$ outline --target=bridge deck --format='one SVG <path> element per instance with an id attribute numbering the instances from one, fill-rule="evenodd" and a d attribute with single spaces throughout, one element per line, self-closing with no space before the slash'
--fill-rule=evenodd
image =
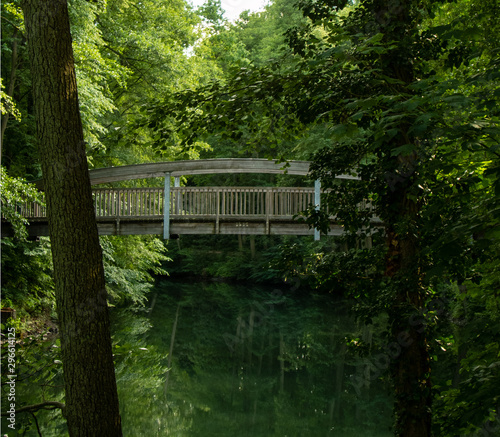
<path id="1" fill-rule="evenodd" d="M 221 219 L 217 225 L 214 221 L 207 221 L 195 218 L 187 220 L 173 217 L 170 221 L 170 235 L 196 235 L 209 234 L 232 235 L 314 235 L 314 230 L 309 228 L 307 224 L 289 220 L 256 220 L 252 217 L 243 217 L 233 220 Z M 100 235 L 162 235 L 164 230 L 162 217 L 155 216 L 150 219 L 145 217 L 141 219 L 99 218 L 97 222 Z M 49 232 L 48 224 L 46 219 L 35 219 L 30 221 L 28 232 L 29 237 L 48 236 Z M 340 235 L 344 232 L 341 226 L 332 223 L 328 235 Z M 13 236 L 10 226 L 2 226 L 2 233 L 3 237 Z"/>

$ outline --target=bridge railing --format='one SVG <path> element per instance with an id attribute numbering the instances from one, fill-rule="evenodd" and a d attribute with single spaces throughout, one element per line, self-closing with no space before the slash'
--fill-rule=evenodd
<path id="1" fill-rule="evenodd" d="M 183 216 L 201 217 L 228 216 L 292 216 L 307 208 L 314 200 L 314 188 L 254 187 L 239 187 L 235 188 L 219 187 L 172 187 L 170 191 L 170 217 Z M 136 218 L 158 216 L 163 216 L 164 191 L 160 188 L 136 188 L 119 190 L 105 189 L 99 189 L 93 190 L 95 208 L 97 217 L 125 217 Z"/>
<path id="2" fill-rule="evenodd" d="M 30 202 L 23 204 L 18 205 L 17 209 L 19 213 L 23 216 L 27 218 L 45 218 L 47 215 L 47 209 L 45 205 L 45 200 L 43 196 L 42 197 L 43 205 L 36 202 Z"/>
<path id="3" fill-rule="evenodd" d="M 314 200 L 314 188 L 256 187 L 239 187 L 235 188 L 217 187 L 182 187 L 171 189 L 171 215 L 190 216 L 279 216 L 290 217 L 307 208 Z"/>
<path id="4" fill-rule="evenodd" d="M 94 206 L 97 218 L 114 217 L 139 217 L 137 218 L 163 215 L 164 191 L 160 188 L 128 188 L 124 189 L 93 189 Z"/>
<path id="5" fill-rule="evenodd" d="M 314 188 L 303 187 L 172 187 L 170 193 L 170 219 L 177 218 L 250 217 L 261 217 L 290 218 L 304 210 L 314 202 Z M 164 200 L 164 188 L 133 188 L 113 189 L 101 188 L 93 190 L 94 205 L 97 218 L 119 217 L 124 218 L 158 218 L 163 216 Z M 20 211 L 26 218 L 41 219 L 46 217 L 46 208 L 36 203 L 28 203 L 20 206 Z M 369 208 L 369 204 L 362 204 L 360 208 Z"/>
<path id="6" fill-rule="evenodd" d="M 181 216 L 204 217 L 219 216 L 275 216 L 290 217 L 304 210 L 314 202 L 314 188 L 261 187 L 172 187 L 170 193 L 170 217 Z M 117 217 L 132 218 L 158 217 L 163 216 L 164 200 L 164 188 L 134 188 L 112 189 L 102 188 L 93 190 L 94 206 L 97 218 Z M 46 218 L 46 207 L 36 203 L 27 203 L 19 206 L 21 214 L 27 218 L 38 219 Z"/>

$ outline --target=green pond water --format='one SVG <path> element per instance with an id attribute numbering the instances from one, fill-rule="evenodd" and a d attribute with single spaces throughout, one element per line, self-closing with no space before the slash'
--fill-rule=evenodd
<path id="1" fill-rule="evenodd" d="M 268 287 L 217 283 L 159 281 L 152 294 L 147 307 L 138 312 L 121 309 L 112 309 L 113 339 L 124 436 L 203 436 L 240 437 L 345 436 L 390 437 L 392 403 L 389 388 L 375 378 L 363 377 L 366 367 L 361 359 L 350 352 L 346 339 L 361 335 L 366 328 L 359 326 L 347 312 L 345 304 L 331 296 L 312 296 L 290 286 Z M 43 399 L 64 401 L 61 389 L 60 365 L 52 363 L 56 349 L 49 344 L 25 356 L 32 361 L 52 360 L 28 386 L 18 383 L 19 402 L 36 403 Z M 43 437 L 68 435 L 59 412 L 41 412 L 36 416 Z M 18 416 L 18 434 L 9 431 L 2 419 L 2 434 L 38 436 L 33 417 L 28 414 Z"/>

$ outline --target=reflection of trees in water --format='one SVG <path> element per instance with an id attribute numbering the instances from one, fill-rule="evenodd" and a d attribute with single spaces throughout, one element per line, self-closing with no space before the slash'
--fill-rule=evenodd
<path id="1" fill-rule="evenodd" d="M 370 396 L 363 400 L 357 397 L 349 381 L 349 374 L 355 372 L 354 364 L 348 354 L 345 338 L 358 328 L 345 313 L 343 306 L 329 297 L 314 299 L 302 296 L 289 296 L 286 289 L 278 290 L 237 286 L 222 283 L 212 284 L 185 284 L 168 282 L 159 287 L 155 306 L 150 315 L 151 330 L 127 337 L 133 348 L 148 347 L 143 356 L 135 352 L 124 358 L 118 371 L 125 433 L 165 432 L 169 435 L 259 435 L 328 435 L 328 429 L 343 430 L 347 436 L 350 428 L 366 431 L 371 424 L 374 431 L 386 429 L 390 421 L 390 409 L 372 411 L 377 387 L 369 387 Z M 157 387 L 168 385 L 168 398 Z M 134 329 L 132 324 L 127 324 L 129 333 Z M 165 375 L 164 369 L 172 367 Z M 135 378 L 135 383 L 125 384 Z"/>
<path id="2" fill-rule="evenodd" d="M 353 355 L 345 338 L 357 338 L 369 348 L 372 329 L 360 327 L 346 314 L 345 305 L 329 296 L 314 297 L 297 294 L 292 296 L 286 287 L 280 290 L 219 283 L 178 283 L 166 281 L 156 287 L 148 308 L 138 311 L 115 308 L 112 312 L 114 353 L 124 435 L 226 436 L 323 436 L 334 435 L 331 431 L 344 436 L 358 435 L 385 436 L 391 420 L 391 403 L 376 380 L 363 387 L 358 397 L 355 375 L 365 376 L 367 365 Z M 57 414 L 41 413 L 39 422 L 43 436 L 64 436 L 63 420 L 60 427 Z M 26 435 L 37 435 L 34 426 Z M 55 394 L 51 392 L 51 399 L 63 399 Z"/>

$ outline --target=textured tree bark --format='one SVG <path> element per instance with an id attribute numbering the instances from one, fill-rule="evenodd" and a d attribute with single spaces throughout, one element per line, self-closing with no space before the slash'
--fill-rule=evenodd
<path id="1" fill-rule="evenodd" d="M 423 316 L 425 308 L 426 292 L 422 284 L 418 230 L 418 200 L 409 195 L 414 173 L 417 169 L 418 161 L 416 154 L 394 156 L 395 181 L 388 181 L 385 204 L 392 210 L 383 220 L 386 226 L 387 253 L 386 258 L 386 276 L 389 277 L 395 290 L 390 317 L 393 340 L 399 345 L 399 352 L 392 351 L 391 360 L 395 393 L 395 434 L 399 437 L 430 437 L 432 418 L 431 408 L 432 402 L 430 371 L 430 361 L 426 327 Z M 386 41 L 403 41 L 418 24 L 416 11 L 421 7 L 418 1 L 386 0 L 374 0 L 370 5 L 374 28 L 383 33 Z M 415 81 L 414 59 L 406 54 L 391 51 L 382 56 L 387 75 L 401 81 L 401 93 L 411 93 L 407 86 Z M 399 124 L 400 134 L 387 144 L 388 157 L 393 149 L 418 140 L 409 133 L 409 127 L 404 121 Z"/>
<path id="2" fill-rule="evenodd" d="M 101 249 L 97 231 L 80 116 L 67 4 L 67 0 L 22 0 L 28 43 L 39 145 L 46 196 L 52 251 L 57 306 L 62 349 L 66 404 L 65 415 L 71 436 L 102 436 L 113 437 L 122 435 L 111 343 L 106 291 Z"/>
<path id="3" fill-rule="evenodd" d="M 432 399 L 430 374 L 431 370 L 426 326 L 423 314 L 425 306 L 425 291 L 421 284 L 418 265 L 418 247 L 416 239 L 406 236 L 401 236 L 389 229 L 387 235 L 389 249 L 387 257 L 386 274 L 394 281 L 397 288 L 394 302 L 391 309 L 392 335 L 399 346 L 398 350 L 392 352 L 392 366 L 395 395 L 395 429 L 397 437 L 430 437 L 432 417 L 431 409 Z"/>

